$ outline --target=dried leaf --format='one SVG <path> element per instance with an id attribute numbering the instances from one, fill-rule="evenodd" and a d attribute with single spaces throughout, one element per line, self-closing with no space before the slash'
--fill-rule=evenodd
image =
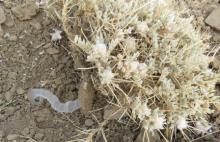
<path id="1" fill-rule="evenodd" d="M 83 80 L 80 85 L 79 92 L 78 91 L 79 97 L 81 108 L 81 112 L 85 114 L 86 113 L 87 113 L 92 110 L 93 102 L 95 94 L 95 90 L 94 90 L 92 82 L 87 80 Z"/>

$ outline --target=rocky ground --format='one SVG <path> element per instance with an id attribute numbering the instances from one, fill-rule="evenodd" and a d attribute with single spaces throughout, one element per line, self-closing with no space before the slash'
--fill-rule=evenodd
<path id="1" fill-rule="evenodd" d="M 63 101 L 72 100 L 76 99 L 78 95 L 79 85 L 81 78 L 81 74 L 74 66 L 74 60 L 69 51 L 68 42 L 64 33 L 61 33 L 62 38 L 57 40 L 52 38 L 54 31 L 62 31 L 61 25 L 47 12 L 37 7 L 36 4 L 27 0 L 8 0 L 4 1 L 0 0 L 0 142 L 13 142 L 57 142 L 73 140 L 72 136 L 78 134 L 77 126 L 83 129 L 92 128 L 96 128 L 98 123 L 97 120 L 102 121 L 104 116 L 104 112 L 102 108 L 104 102 L 100 102 L 97 97 L 94 107 L 97 111 L 94 112 L 95 118 L 92 114 L 84 115 L 77 111 L 71 114 L 60 114 L 53 111 L 48 103 L 38 106 L 34 106 L 27 100 L 27 93 L 30 88 L 47 88 L 53 92 Z M 211 12 L 220 5 L 216 0 L 206 1 L 202 2 L 186 0 L 193 15 L 195 15 L 197 21 L 202 30 L 208 32 L 212 36 L 210 46 L 220 46 L 220 34 L 216 29 L 219 27 L 210 28 L 204 21 Z M 125 125 L 126 119 L 124 121 L 111 123 L 106 126 L 105 132 L 107 139 L 111 142 L 133 142 L 138 133 L 136 129 L 132 129 L 133 125 Z M 101 135 L 96 137 L 96 142 L 102 142 Z M 214 141 L 219 141 L 220 137 L 212 137 Z M 220 116 L 218 120 L 217 115 L 216 116 L 215 122 L 220 123 Z M 220 22 L 220 16 L 216 17 Z"/>

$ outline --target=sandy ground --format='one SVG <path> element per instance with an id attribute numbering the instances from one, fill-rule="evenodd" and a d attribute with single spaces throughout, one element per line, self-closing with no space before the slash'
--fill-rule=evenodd
<path id="1" fill-rule="evenodd" d="M 98 123 L 96 120 L 103 121 L 103 108 L 93 113 L 95 117 L 90 114 L 84 115 L 77 111 L 71 114 L 60 114 L 53 111 L 48 103 L 39 106 L 35 106 L 30 103 L 27 98 L 27 93 L 30 88 L 47 88 L 56 94 L 62 101 L 73 100 L 77 98 L 81 74 L 74 66 L 74 60 L 69 52 L 68 42 L 63 32 L 62 39 L 58 41 L 51 41 L 50 33 L 55 29 L 63 31 L 58 22 L 42 9 L 36 9 L 33 3 L 27 6 L 28 0 L 24 1 L 20 0 L 7 0 L 4 2 L 0 2 L 0 21 L 2 15 L 6 17 L 6 21 L 1 24 L 0 33 L 0 141 L 3 142 L 11 141 L 20 142 L 57 142 L 73 140 L 72 136 L 78 134 L 76 126 L 85 129 L 92 128 L 96 128 Z M 218 1 L 214 0 L 204 0 L 204 2 L 192 1 L 187 3 L 192 13 L 196 17 L 198 28 L 210 33 L 212 37 L 210 43 L 211 47 L 220 45 L 220 33 L 212 29 L 203 22 L 206 17 L 215 7 L 219 6 Z M 135 125 L 131 123 L 127 124 L 128 119 L 124 119 L 120 122 L 113 121 L 106 126 L 105 133 L 109 142 L 133 142 L 139 131 Z M 105 102 L 100 102 L 98 96 L 95 100 L 94 105 L 94 109 L 102 108 Z M 207 137 L 207 141 L 220 141 L 220 138 L 215 135 Z M 102 142 L 101 134 L 96 137 L 96 142 Z M 214 121 L 218 124 L 220 119 L 216 114 Z M 20 6 L 26 4 L 22 9 L 15 9 L 16 6 Z"/>

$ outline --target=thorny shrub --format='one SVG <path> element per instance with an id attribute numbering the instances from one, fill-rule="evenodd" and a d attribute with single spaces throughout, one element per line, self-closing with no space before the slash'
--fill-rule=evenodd
<path id="1" fill-rule="evenodd" d="M 86 60 L 94 65 L 96 73 L 92 75 L 96 82 L 103 94 L 115 97 L 115 103 L 120 106 L 126 108 L 128 114 L 136 121 L 147 131 L 152 133 L 163 132 L 164 129 L 169 130 L 170 134 L 174 131 L 179 130 L 183 133 L 187 129 L 193 130 L 199 133 L 206 133 L 212 126 L 206 117 L 213 112 L 215 107 L 219 108 L 219 97 L 215 95 L 215 85 L 218 80 L 219 75 L 208 67 L 213 58 L 208 51 L 209 47 L 204 41 L 208 37 L 204 34 L 202 34 L 193 27 L 192 23 L 193 17 L 188 14 L 186 9 L 180 8 L 171 0 L 63 0 L 63 6 L 61 18 L 63 25 L 65 31 L 70 38 L 71 42 L 84 52 L 87 56 Z M 125 98 L 122 102 L 120 98 Z"/>

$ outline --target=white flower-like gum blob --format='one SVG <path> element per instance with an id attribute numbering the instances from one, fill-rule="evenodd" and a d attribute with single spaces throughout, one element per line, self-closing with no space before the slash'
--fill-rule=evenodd
<path id="1" fill-rule="evenodd" d="M 93 48 L 93 52 L 98 55 L 98 56 L 102 58 L 106 56 L 107 52 L 107 46 L 103 43 L 99 43 L 95 44 L 95 46 Z"/>
<path id="2" fill-rule="evenodd" d="M 57 29 L 54 29 L 54 32 L 49 34 L 51 35 L 51 38 L 52 41 L 57 41 L 62 39 L 61 33 L 63 32 Z"/>
<path id="3" fill-rule="evenodd" d="M 104 43 L 100 42 L 96 42 L 96 44 L 92 46 L 92 50 L 91 51 L 87 57 L 87 60 L 90 61 L 94 61 L 98 62 L 100 59 L 100 61 L 104 61 L 105 62 L 107 58 L 108 53 L 107 52 L 107 47 Z"/>
<path id="4" fill-rule="evenodd" d="M 142 103 L 142 105 L 138 108 L 137 112 L 138 110 L 137 115 L 138 113 L 138 117 L 142 122 L 143 119 L 151 114 L 151 110 L 147 105 L 147 103 Z"/>
<path id="5" fill-rule="evenodd" d="M 164 129 L 164 125 L 166 120 L 164 114 L 157 109 L 156 109 L 154 110 L 153 111 L 151 115 L 150 115 L 148 119 L 143 120 L 143 128 L 152 132 L 155 130 L 159 130 Z"/>
<path id="6" fill-rule="evenodd" d="M 179 117 L 176 123 L 177 128 L 180 130 L 186 129 L 188 126 L 188 124 L 185 117 L 179 116 Z"/>
<path id="7" fill-rule="evenodd" d="M 112 81 L 115 75 L 114 72 L 113 74 L 111 68 L 108 68 L 106 69 L 100 74 L 101 78 L 101 84 L 110 84 Z"/>
<path id="8" fill-rule="evenodd" d="M 138 32 L 142 34 L 146 34 L 147 31 L 149 31 L 149 26 L 148 28 L 147 22 L 139 22 L 137 25 L 136 29 L 137 31 Z"/>
<path id="9" fill-rule="evenodd" d="M 126 38 L 124 42 L 125 46 L 125 48 L 129 51 L 127 52 L 132 52 L 136 50 L 136 42 L 134 38 L 130 37 Z"/>

